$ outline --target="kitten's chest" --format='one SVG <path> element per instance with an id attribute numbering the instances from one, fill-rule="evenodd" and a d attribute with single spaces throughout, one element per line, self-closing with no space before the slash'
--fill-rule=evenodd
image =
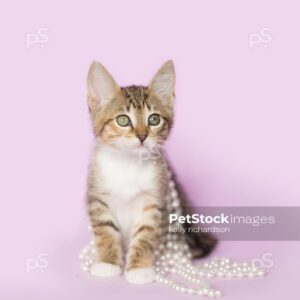
<path id="1" fill-rule="evenodd" d="M 155 167 L 150 161 L 141 163 L 138 158 L 138 156 L 130 156 L 125 154 L 112 152 L 103 150 L 97 154 L 97 162 L 100 174 L 99 183 L 104 191 L 113 196 L 117 196 L 119 200 L 123 199 L 125 201 L 130 199 L 139 193 L 143 191 L 155 189 Z"/>

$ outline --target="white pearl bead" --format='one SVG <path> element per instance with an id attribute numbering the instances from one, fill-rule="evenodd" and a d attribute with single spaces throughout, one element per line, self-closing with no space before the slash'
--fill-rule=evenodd
<path id="1" fill-rule="evenodd" d="M 210 290 L 208 293 L 209 298 L 210 297 L 214 297 L 215 295 L 214 291 Z"/>
<path id="2" fill-rule="evenodd" d="M 208 293 L 208 289 L 205 288 L 202 290 L 203 294 L 203 295 L 207 295 Z"/>
<path id="3" fill-rule="evenodd" d="M 83 266 L 82 269 L 85 273 L 86 272 L 88 271 L 88 267 L 87 266 Z"/>

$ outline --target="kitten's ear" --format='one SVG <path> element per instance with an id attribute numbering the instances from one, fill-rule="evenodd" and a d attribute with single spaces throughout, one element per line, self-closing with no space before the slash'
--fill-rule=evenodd
<path id="1" fill-rule="evenodd" d="M 99 109 L 109 103 L 120 90 L 121 89 L 103 65 L 98 62 L 93 62 L 90 67 L 88 74 L 87 82 L 88 92 L 88 104 L 91 111 L 95 111 Z"/>
<path id="2" fill-rule="evenodd" d="M 166 61 L 168 62 L 164 63 L 155 75 L 151 81 L 148 87 L 151 93 L 154 93 L 157 97 L 163 101 L 172 105 L 174 101 L 175 95 L 175 69 L 172 61 Z"/>

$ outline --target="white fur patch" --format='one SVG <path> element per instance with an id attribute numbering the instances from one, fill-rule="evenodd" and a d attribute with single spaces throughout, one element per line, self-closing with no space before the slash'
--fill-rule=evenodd
<path id="1" fill-rule="evenodd" d="M 111 193 L 122 198 L 117 201 L 125 201 L 130 199 L 137 194 L 142 191 L 154 188 L 154 168 L 153 161 L 140 161 L 139 155 L 121 151 L 107 146 L 102 146 L 96 154 L 97 159 L 101 172 L 103 181 L 101 184 L 103 188 Z"/>
<path id="2" fill-rule="evenodd" d="M 96 263 L 91 267 L 90 272 L 93 276 L 100 277 L 113 277 L 117 276 L 121 274 L 121 270 L 120 266 L 114 265 L 109 263 L 99 262 L 97 263 Z"/>
<path id="3" fill-rule="evenodd" d="M 144 284 L 153 282 L 155 279 L 155 272 L 153 268 L 151 267 L 149 268 L 143 268 L 133 269 L 125 272 L 125 276 L 126 280 L 130 283 L 139 284 Z"/>
<path id="4" fill-rule="evenodd" d="M 105 146 L 102 146 L 96 154 L 96 162 L 99 166 L 100 172 L 102 176 L 99 182 L 101 189 L 108 192 L 111 196 L 107 199 L 110 209 L 110 213 L 114 216 L 118 226 L 121 230 L 126 241 L 129 237 L 131 228 L 141 215 L 143 207 L 145 204 L 144 199 L 139 199 L 138 195 L 144 191 L 155 190 L 156 185 L 155 180 L 155 167 L 152 160 L 141 162 L 140 163 L 138 154 L 128 153 Z"/>

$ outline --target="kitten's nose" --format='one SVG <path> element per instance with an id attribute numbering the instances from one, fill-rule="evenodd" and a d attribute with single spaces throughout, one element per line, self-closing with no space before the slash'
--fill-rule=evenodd
<path id="1" fill-rule="evenodd" d="M 145 134 L 141 135 L 137 135 L 137 136 L 141 143 L 145 142 L 144 141 L 147 137 L 147 135 Z"/>

